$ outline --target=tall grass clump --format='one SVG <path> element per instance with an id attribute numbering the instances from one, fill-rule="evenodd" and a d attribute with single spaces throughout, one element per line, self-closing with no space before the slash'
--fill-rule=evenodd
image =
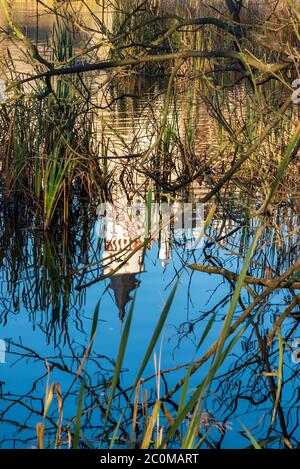
<path id="1" fill-rule="evenodd" d="M 91 104 L 85 97 L 87 86 L 84 81 L 89 79 L 73 76 L 67 79 L 62 78 L 54 79 L 47 83 L 47 88 L 38 85 L 34 90 L 29 90 L 22 86 L 11 100 L 0 107 L 2 150 L 0 154 L 2 165 L 2 179 L 4 198 L 8 200 L 13 197 L 30 200 L 31 206 L 41 218 L 44 228 L 49 229 L 54 216 L 58 215 L 64 223 L 68 222 L 69 213 L 73 203 L 81 198 L 91 198 L 101 192 L 100 183 L 101 173 L 97 158 L 97 144 L 95 140 L 94 116 L 91 108 Z M 71 63 L 74 51 L 72 33 L 57 23 L 53 28 L 51 62 L 67 62 Z"/>

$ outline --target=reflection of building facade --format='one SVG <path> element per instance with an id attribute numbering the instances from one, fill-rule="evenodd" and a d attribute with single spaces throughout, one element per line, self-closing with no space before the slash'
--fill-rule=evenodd
<path id="1" fill-rule="evenodd" d="M 106 213 L 101 212 L 101 206 L 98 213 L 100 220 L 100 224 L 98 232 L 98 236 L 104 236 L 104 249 L 103 253 L 104 267 L 104 274 L 110 276 L 110 282 L 109 287 L 113 290 L 116 304 L 119 311 L 119 317 L 122 322 L 126 312 L 126 306 L 131 299 L 130 293 L 134 291 L 139 285 L 141 281 L 136 277 L 144 271 L 143 260 L 143 250 L 141 244 L 144 233 L 144 214 L 138 209 L 139 205 L 138 203 L 132 207 L 128 206 L 125 198 L 120 198 L 118 205 L 105 204 L 103 208 Z"/>
<path id="2" fill-rule="evenodd" d="M 181 238 L 187 249 L 194 249 L 198 246 L 192 243 L 199 235 L 203 227 L 203 212 L 200 219 L 196 204 L 185 204 L 192 213 L 185 214 L 183 203 L 177 203 L 172 206 L 165 203 L 158 204 L 152 203 L 150 233 L 148 233 L 148 217 L 146 205 L 141 197 L 133 197 L 129 205 L 126 198 L 115 194 L 116 204 L 99 204 L 98 213 L 97 236 L 103 239 L 104 243 L 103 260 L 103 272 L 105 276 L 110 278 L 109 288 L 113 289 L 115 301 L 119 311 L 119 315 L 121 322 L 126 314 L 126 307 L 131 299 L 131 293 L 140 285 L 139 274 L 144 273 L 144 255 L 146 249 L 152 249 L 156 241 L 158 249 L 158 258 L 163 268 L 167 267 L 172 259 L 172 243 L 174 237 Z M 191 222 L 190 229 L 186 229 L 186 225 L 181 226 L 181 221 L 185 219 Z M 150 234 L 151 240 L 145 248 L 145 240 Z"/>

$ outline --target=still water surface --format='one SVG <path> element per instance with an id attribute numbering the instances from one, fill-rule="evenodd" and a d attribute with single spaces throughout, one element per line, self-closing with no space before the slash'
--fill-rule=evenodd
<path id="1" fill-rule="evenodd" d="M 128 347 L 118 391 L 126 390 L 133 383 L 148 343 L 172 288 L 180 277 L 175 298 L 155 354 L 160 368 L 167 371 L 160 380 L 160 393 L 162 397 L 171 393 L 170 402 L 178 403 L 178 393 L 172 394 L 173 388 L 186 371 L 186 365 L 196 357 L 201 356 L 218 337 L 233 291 L 233 283 L 220 276 L 193 271 L 186 266 L 197 262 L 213 267 L 222 267 L 234 272 L 239 272 L 258 220 L 247 218 L 248 199 L 245 193 L 234 188 L 218 200 L 216 216 L 203 243 L 196 247 L 190 240 L 175 238 L 172 229 L 155 238 L 146 251 L 144 264 L 141 251 L 137 251 L 126 264 L 114 273 L 116 263 L 105 260 L 112 255 L 123 258 L 122 250 L 128 241 L 117 222 L 109 229 L 102 243 L 97 236 L 97 219 L 87 211 L 80 210 L 70 229 L 44 234 L 37 229 L 26 209 L 16 208 L 13 219 L 0 200 L 0 337 L 6 344 L 5 363 L 0 364 L 1 382 L 1 410 L 0 443 L 2 448 L 36 446 L 36 424 L 42 420 L 47 380 L 59 383 L 63 394 L 69 389 L 89 341 L 95 307 L 100 300 L 98 328 L 91 355 L 86 365 L 87 387 L 85 409 L 96 408 L 84 416 L 84 431 L 88 446 L 97 446 L 101 432 L 101 399 L 108 393 L 121 336 L 133 296 L 136 300 Z M 291 300 L 292 294 L 284 288 L 258 309 L 215 380 L 205 407 L 210 423 L 207 429 L 214 444 L 227 448 L 244 448 L 250 443 L 242 432 L 244 423 L 258 439 L 266 437 L 273 408 L 274 390 L 270 381 L 263 373 L 276 370 L 278 365 L 278 344 L 266 352 L 266 335 L 277 317 Z M 112 111 L 99 111 L 98 132 L 111 142 L 114 154 L 118 154 L 118 145 L 135 141 L 134 152 L 140 151 L 149 145 L 153 136 L 147 104 L 152 101 L 154 115 L 161 112 L 164 98 L 161 92 L 165 85 L 158 79 L 148 82 L 136 79 L 141 97 L 136 105 L 120 104 Z M 292 193 L 285 206 L 272 214 L 273 218 L 265 233 L 251 270 L 252 276 L 267 277 L 284 272 L 299 256 L 299 206 Z M 282 435 L 287 436 L 297 445 L 299 441 L 299 366 L 292 360 L 293 342 L 298 336 L 299 316 L 295 314 L 285 322 L 284 334 L 287 344 L 284 360 L 284 381 L 281 406 L 271 434 L 273 447 L 282 446 Z M 180 111 L 179 126 L 184 127 L 192 106 L 198 142 L 198 158 L 212 151 L 218 138 L 214 122 L 203 104 L 195 103 L 190 93 L 183 92 L 177 104 Z M 45 45 L 51 30 L 49 18 L 36 25 L 32 2 L 15 2 L 14 16 L 28 26 L 28 36 Z M 153 356 L 143 374 L 144 388 L 150 401 L 157 396 L 157 382 L 147 379 L 155 374 L 158 366 Z M 64 418 L 67 422 L 75 416 L 78 388 L 76 384 L 64 405 Z M 207 190 L 204 182 L 200 188 L 196 182 L 189 195 L 182 193 L 175 198 L 179 201 L 196 201 Z M 112 199 L 117 211 L 125 216 L 120 201 L 125 194 L 124 188 L 115 185 Z M 143 201 L 147 194 L 142 180 L 137 176 L 135 182 L 135 200 Z M 216 321 L 207 339 L 196 353 L 199 340 L 213 314 Z M 54 410 L 48 421 L 47 443 L 51 445 L 57 417 Z M 191 389 L 200 383 L 209 368 L 209 361 L 191 379 Z M 232 103 L 241 109 L 238 114 L 244 115 L 243 101 L 244 91 L 237 88 Z M 251 292 L 245 289 L 236 314 L 236 318 L 251 301 Z M 116 421 L 125 402 L 121 395 L 113 404 Z M 208 214 L 211 204 L 204 206 L 204 216 Z M 256 285 L 253 289 L 257 294 L 263 290 Z M 192 101 L 188 112 L 184 104 Z"/>

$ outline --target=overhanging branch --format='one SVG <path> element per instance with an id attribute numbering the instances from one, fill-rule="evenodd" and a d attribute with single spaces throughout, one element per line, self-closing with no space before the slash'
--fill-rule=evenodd
<path id="1" fill-rule="evenodd" d="M 179 52 L 156 55 L 141 55 L 140 57 L 120 60 L 102 61 L 94 63 L 87 63 L 58 68 L 53 68 L 44 72 L 17 81 L 11 84 L 9 89 L 40 79 L 50 79 L 48 78 L 77 74 L 87 72 L 109 70 L 122 67 L 134 67 L 142 64 L 164 62 L 181 59 L 197 58 L 208 59 L 215 59 L 220 58 L 236 60 L 245 64 L 245 66 L 251 67 L 262 73 L 276 73 L 287 68 L 293 64 L 293 60 L 278 64 L 265 64 L 248 53 L 243 53 L 235 51 L 218 50 L 205 52 L 193 50 L 184 50 Z"/>

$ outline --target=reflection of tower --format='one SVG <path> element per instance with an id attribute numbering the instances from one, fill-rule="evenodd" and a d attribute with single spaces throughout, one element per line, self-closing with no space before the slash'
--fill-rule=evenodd
<path id="1" fill-rule="evenodd" d="M 152 228 L 155 234 L 154 240 L 159 241 L 159 252 L 158 256 L 161 262 L 161 267 L 167 267 L 172 259 L 171 229 L 171 221 L 174 207 L 172 208 L 169 203 L 164 202 L 152 205 L 152 211 L 151 215 L 152 221 Z"/>
<path id="2" fill-rule="evenodd" d="M 135 277 L 140 273 L 144 271 L 143 263 L 142 261 L 143 253 L 141 249 L 134 251 L 140 243 L 134 242 L 129 238 L 120 238 L 120 237 L 105 241 L 105 249 L 103 254 L 103 258 L 106 259 L 110 257 L 105 263 L 104 270 L 105 275 L 109 274 L 111 280 L 109 286 L 114 292 L 115 301 L 119 311 L 119 317 L 121 321 L 123 320 L 126 312 L 126 306 L 131 299 L 130 293 L 136 289 L 141 282 Z"/>
<path id="3" fill-rule="evenodd" d="M 161 233 L 160 244 L 159 254 L 159 258 L 161 261 L 161 266 L 166 268 L 169 264 L 172 257 L 171 254 L 171 248 L 170 229 L 168 226 L 168 229 L 163 229 Z"/>
<path id="4" fill-rule="evenodd" d="M 119 311 L 119 315 L 120 321 L 123 321 L 126 313 L 126 306 L 132 298 L 131 299 L 130 293 L 136 289 L 140 285 L 140 281 L 136 278 L 136 274 L 124 273 L 116 274 L 111 277 L 111 281 L 109 287 L 114 291 L 115 301 Z"/>
<path id="5" fill-rule="evenodd" d="M 110 282 L 109 287 L 113 290 L 116 304 L 118 308 L 120 321 L 123 321 L 126 311 L 126 306 L 131 299 L 130 293 L 134 291 L 140 284 L 137 275 L 144 271 L 143 260 L 143 250 L 140 246 L 143 238 L 145 227 L 145 216 L 141 211 L 141 205 L 128 206 L 125 200 L 121 199 L 118 206 L 109 206 L 105 218 L 105 248 L 103 253 L 104 265 L 104 274 L 110 276 Z"/>

